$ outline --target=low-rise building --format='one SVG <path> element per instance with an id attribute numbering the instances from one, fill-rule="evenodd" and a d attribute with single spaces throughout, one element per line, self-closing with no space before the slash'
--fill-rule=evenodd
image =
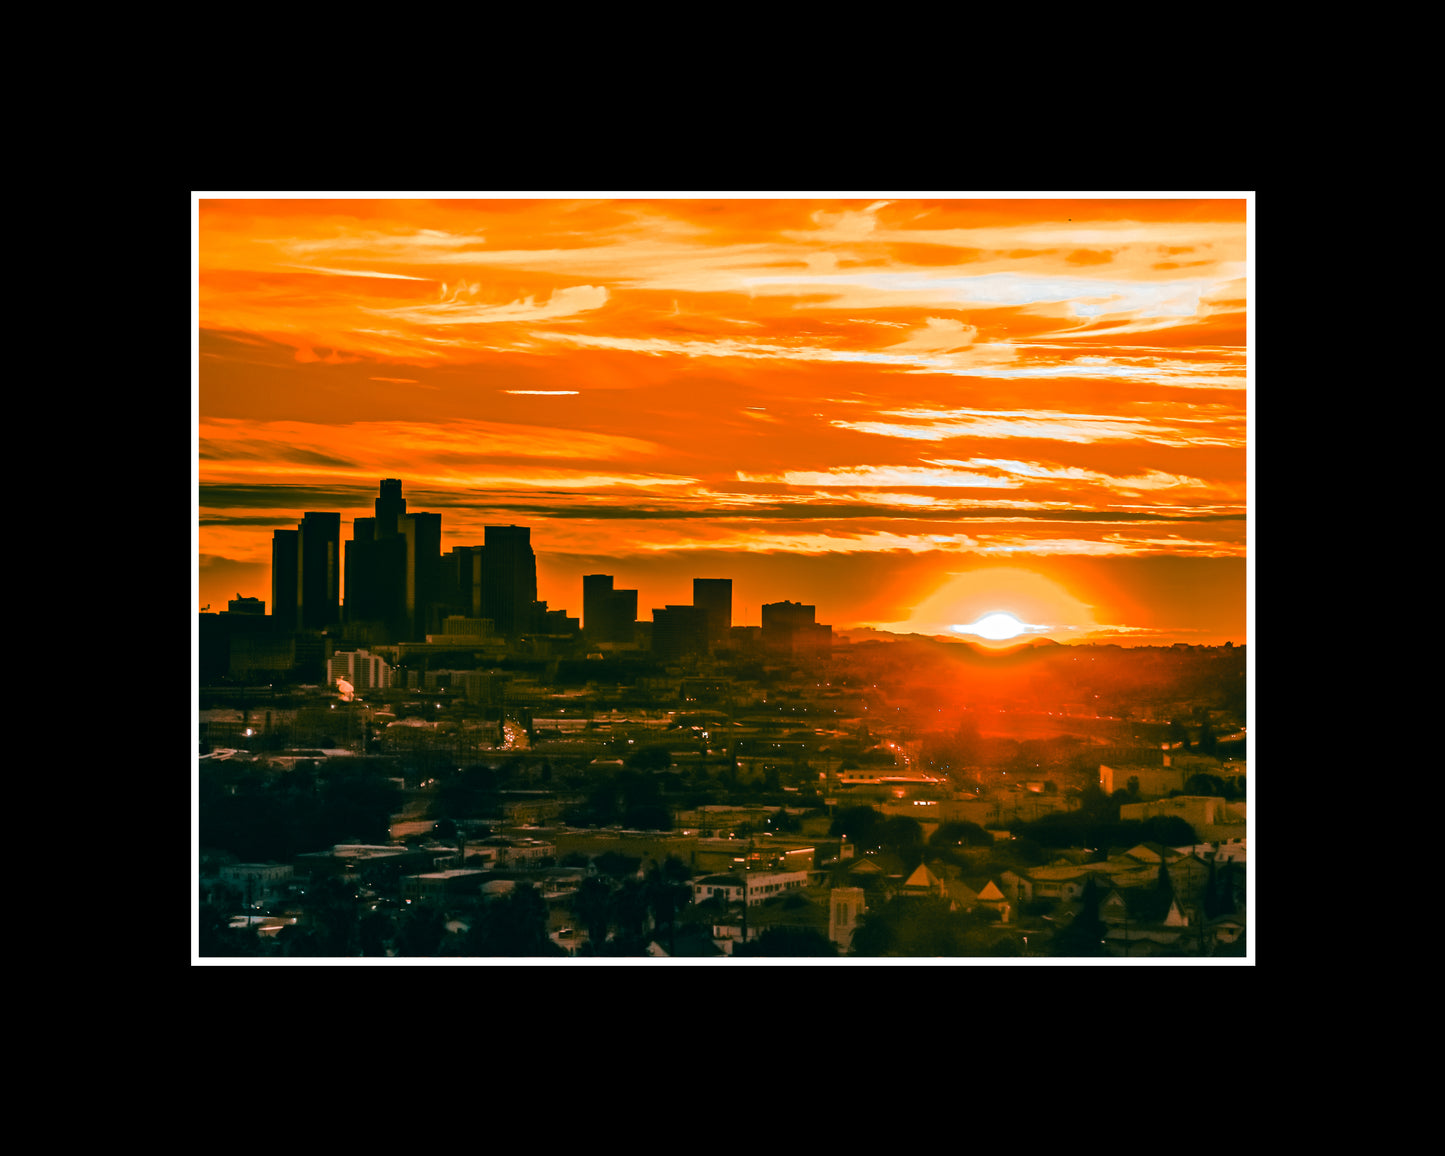
<path id="1" fill-rule="evenodd" d="M 474 899 L 481 894 L 483 882 L 489 877 L 487 872 L 471 869 L 452 869 L 401 877 L 401 898 L 405 901 L 429 901 L 443 903 L 455 899 Z"/>
<path id="2" fill-rule="evenodd" d="M 743 872 L 704 876 L 692 882 L 694 904 L 719 896 L 727 903 L 746 903 L 749 907 L 761 904 L 764 900 L 791 890 L 805 888 L 808 880 L 808 871 L 787 872 Z"/>
<path id="3" fill-rule="evenodd" d="M 1230 803 L 1218 796 L 1179 795 L 1143 802 L 1121 804 L 1120 809 L 1120 820 L 1142 820 L 1160 816 L 1177 816 L 1189 824 L 1202 841 L 1223 841 L 1245 834 L 1245 803 Z"/>
<path id="4" fill-rule="evenodd" d="M 247 903 L 261 903 L 283 890 L 291 881 L 295 872 L 291 865 L 275 863 L 236 863 L 221 866 L 219 876 L 222 883 L 236 889 Z"/>

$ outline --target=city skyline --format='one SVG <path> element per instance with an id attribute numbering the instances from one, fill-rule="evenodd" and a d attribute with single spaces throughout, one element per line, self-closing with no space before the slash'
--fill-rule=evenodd
<path id="1" fill-rule="evenodd" d="M 639 619 L 658 606 L 690 604 L 695 577 L 732 579 L 734 625 L 757 625 L 763 604 L 806 601 L 839 630 L 865 626 L 978 639 L 986 614 L 1011 613 L 1031 635 L 1132 645 L 1246 643 L 1247 196 L 1179 199 L 804 198 L 371 200 L 197 198 L 197 591 L 200 605 L 269 594 L 272 533 L 296 526 L 305 511 L 340 511 L 342 539 L 370 512 L 379 478 L 402 478 L 411 509 L 441 514 L 441 552 L 482 543 L 486 525 L 530 526 L 539 599 L 580 616 L 584 575 L 605 574 L 638 595 Z"/>

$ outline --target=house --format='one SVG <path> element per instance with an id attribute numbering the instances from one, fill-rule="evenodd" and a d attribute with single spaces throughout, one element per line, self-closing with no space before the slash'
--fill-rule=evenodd
<path id="1" fill-rule="evenodd" d="M 905 879 L 899 890 L 899 894 L 911 896 L 932 896 L 948 898 L 948 889 L 943 879 L 933 872 L 926 863 L 922 863 Z"/>
<path id="2" fill-rule="evenodd" d="M 1011 911 L 1011 907 L 1002 891 L 993 881 L 989 880 L 977 894 L 977 904 L 987 910 L 997 912 L 1001 922 L 1008 923 Z"/>
<path id="3" fill-rule="evenodd" d="M 1184 936 L 1190 923 L 1172 887 L 1160 888 L 1111 889 L 1099 904 L 1098 915 L 1106 927 L 1104 938 L 1111 954 L 1129 957 L 1158 954 L 1163 949 L 1173 948 Z"/>
<path id="4" fill-rule="evenodd" d="M 1079 898 L 1083 893 L 1086 881 L 1093 873 L 1087 866 L 1065 863 L 1034 868 L 1018 873 L 1018 879 L 1027 881 L 1028 898 L 1049 898 L 1070 902 Z M 1014 872 L 1004 872 L 1005 878 Z"/>

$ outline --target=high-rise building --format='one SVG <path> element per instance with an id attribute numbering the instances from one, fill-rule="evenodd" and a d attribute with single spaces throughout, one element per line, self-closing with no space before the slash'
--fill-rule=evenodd
<path id="1" fill-rule="evenodd" d="M 532 605 L 537 599 L 536 560 L 530 542 L 530 527 L 509 526 L 488 526 L 484 528 L 485 614 L 493 620 L 499 633 L 509 638 L 517 636 L 528 628 L 527 619 Z"/>
<path id="2" fill-rule="evenodd" d="M 299 532 L 297 583 L 298 625 L 306 630 L 323 630 L 338 624 L 340 619 L 340 514 L 336 512 L 311 512 L 304 513 Z"/>
<path id="3" fill-rule="evenodd" d="M 328 662 L 328 682 L 333 686 L 338 678 L 345 678 L 357 691 L 389 688 L 392 684 L 393 670 L 381 656 L 371 654 L 364 650 L 334 653 Z"/>
<path id="4" fill-rule="evenodd" d="M 374 642 L 419 640 L 435 627 L 440 585 L 440 515 L 431 513 L 407 514 L 399 479 L 383 479 L 375 503 L 375 516 L 355 518 L 352 538 L 346 545 L 346 620 L 350 637 L 367 638 Z"/>
<path id="5" fill-rule="evenodd" d="M 653 610 L 652 652 L 663 660 L 677 659 L 689 655 L 706 654 L 708 649 L 707 633 L 708 621 L 705 608 L 689 605 L 671 605 Z"/>
<path id="6" fill-rule="evenodd" d="M 406 541 L 405 580 L 405 611 L 410 640 L 422 639 L 428 632 L 439 628 L 440 623 L 435 613 L 440 584 L 440 565 L 441 517 L 439 513 L 418 513 L 400 515 L 398 522 L 398 533 Z"/>
<path id="7" fill-rule="evenodd" d="M 637 613 L 637 591 L 613 589 L 614 577 L 610 575 L 595 574 L 583 576 L 583 626 L 590 638 L 597 642 L 630 643 L 634 636 Z"/>
<path id="8" fill-rule="evenodd" d="M 707 632 L 709 647 L 715 647 L 726 642 L 732 623 L 732 578 L 694 578 L 693 583 L 693 604 L 705 610 L 707 617 Z"/>
<path id="9" fill-rule="evenodd" d="M 635 638 L 638 608 L 638 591 L 634 589 L 614 589 L 609 595 L 604 603 L 610 640 L 617 643 L 632 643 Z"/>
<path id="10" fill-rule="evenodd" d="M 761 638 L 764 648 L 796 655 L 826 653 L 831 647 L 831 626 L 815 623 L 816 607 L 788 601 L 764 605 L 761 609 Z"/>
<path id="11" fill-rule="evenodd" d="M 297 581 L 299 562 L 299 529 L 278 529 L 273 532 L 271 605 L 273 623 L 280 630 L 294 630 L 298 624 L 298 594 Z"/>
<path id="12" fill-rule="evenodd" d="M 583 628 L 588 634 L 601 640 L 604 633 L 605 603 L 607 596 L 613 592 L 614 576 L 605 574 L 583 575 L 583 609 L 582 620 Z"/>
<path id="13" fill-rule="evenodd" d="M 406 513 L 406 501 L 402 494 L 402 483 L 400 479 L 384 479 L 380 481 L 379 494 L 374 503 L 376 534 L 377 538 L 386 538 L 394 536 L 400 532 L 399 521 Z"/>
<path id="14" fill-rule="evenodd" d="M 485 550 L 483 545 L 454 547 L 442 557 L 439 602 L 448 613 L 470 618 L 486 617 L 484 605 L 484 570 Z"/>

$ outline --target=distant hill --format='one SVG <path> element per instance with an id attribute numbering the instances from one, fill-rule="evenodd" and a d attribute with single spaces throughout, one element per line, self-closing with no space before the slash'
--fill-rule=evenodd
<path id="1" fill-rule="evenodd" d="M 910 633 L 904 634 L 867 627 L 858 627 L 845 630 L 836 630 L 835 634 L 856 643 L 875 641 L 906 641 L 936 643 L 965 647 L 981 655 L 1007 655 L 1021 650 L 1045 647 L 1059 647 L 1065 645 L 1048 638 L 1036 638 L 1022 639 L 1006 645 L 986 646 L 971 639 L 955 635 Z"/>

